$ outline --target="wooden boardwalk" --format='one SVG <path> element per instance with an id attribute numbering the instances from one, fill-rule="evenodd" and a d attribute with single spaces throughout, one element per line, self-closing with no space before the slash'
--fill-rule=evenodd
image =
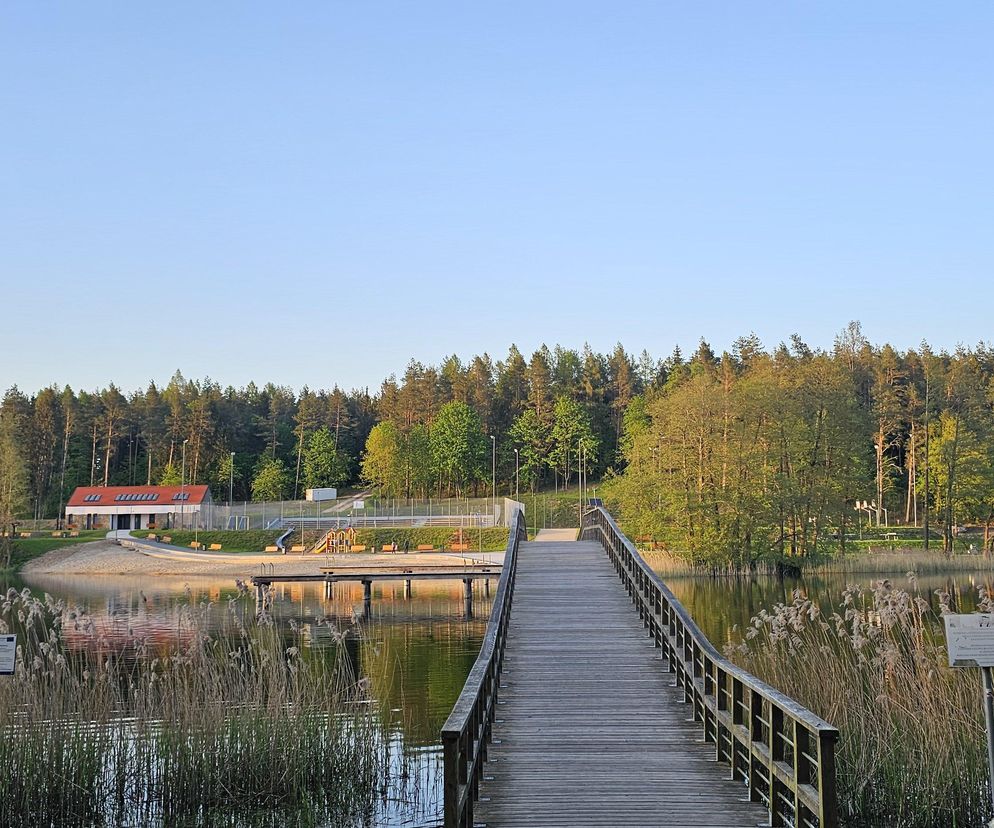
<path id="1" fill-rule="evenodd" d="M 747 786 L 730 781 L 728 768 L 715 763 L 715 745 L 703 743 L 700 726 L 692 721 L 692 710 L 672 680 L 599 542 L 522 542 L 495 725 L 473 821 L 494 828 L 509 826 L 667 826 L 733 826 L 747 828 L 770 823 L 764 804 L 750 801 Z"/>

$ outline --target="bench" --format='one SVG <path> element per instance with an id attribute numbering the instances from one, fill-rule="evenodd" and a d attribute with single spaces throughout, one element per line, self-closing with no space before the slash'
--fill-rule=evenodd
<path id="1" fill-rule="evenodd" d="M 192 541 L 189 545 L 191 549 L 199 550 L 203 548 L 203 544 L 200 544 L 202 543 L 196 541 Z"/>
<path id="2" fill-rule="evenodd" d="M 279 547 L 275 545 L 266 546 L 264 551 L 267 553 L 279 553 Z"/>
<path id="3" fill-rule="evenodd" d="M 350 545 L 350 552 L 359 553 L 365 552 L 367 549 L 366 545 Z"/>
<path id="4" fill-rule="evenodd" d="M 421 552 L 428 552 L 435 551 L 435 546 L 428 544 L 423 544 L 416 547 L 416 551 Z"/>
<path id="5" fill-rule="evenodd" d="M 20 537 L 23 538 L 31 538 L 33 533 L 31 532 L 22 532 L 24 531 L 20 532 Z"/>
<path id="6" fill-rule="evenodd" d="M 69 533 L 70 538 L 71 537 L 79 537 L 80 533 L 78 530 L 74 530 Z"/>
<path id="7" fill-rule="evenodd" d="M 463 552 L 469 550 L 469 543 L 455 543 L 450 545 L 450 551 Z"/>
<path id="8" fill-rule="evenodd" d="M 383 552 L 397 552 L 397 543 L 391 543 L 389 544 L 383 544 L 381 550 Z"/>
<path id="9" fill-rule="evenodd" d="M 166 544 L 171 544 L 172 540 L 171 536 L 165 536 L 163 537 L 162 537 L 161 541 Z"/>
<path id="10" fill-rule="evenodd" d="M 151 533 L 147 535 L 147 539 L 149 540 L 156 541 L 158 540 L 158 536 L 153 533 Z"/>
<path id="11" fill-rule="evenodd" d="M 222 548 L 222 544 L 218 543 L 213 543 L 208 546 L 210 551 L 220 551 Z"/>
<path id="12" fill-rule="evenodd" d="M 290 551 L 296 553 L 302 553 L 306 550 L 304 545 L 293 545 Z"/>
<path id="13" fill-rule="evenodd" d="M 67 533 L 60 531 L 53 531 L 50 535 L 54 538 L 62 538 L 67 537 Z"/>

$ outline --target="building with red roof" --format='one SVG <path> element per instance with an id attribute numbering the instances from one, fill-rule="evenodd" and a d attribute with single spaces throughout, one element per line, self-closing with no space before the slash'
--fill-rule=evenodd
<path id="1" fill-rule="evenodd" d="M 71 525 L 78 525 L 88 529 L 105 527 L 110 530 L 125 529 L 164 529 L 184 526 L 191 527 L 200 523 L 201 514 L 211 505 L 210 491 L 207 485 L 185 485 L 177 486 L 89 486 L 76 488 L 69 499 L 65 510 L 66 520 Z"/>

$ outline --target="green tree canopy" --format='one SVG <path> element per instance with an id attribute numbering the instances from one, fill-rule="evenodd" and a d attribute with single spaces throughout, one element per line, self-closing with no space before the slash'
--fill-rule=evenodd
<path id="1" fill-rule="evenodd" d="M 351 459 L 338 449 L 334 434 L 326 427 L 321 427 L 310 435 L 307 440 L 303 455 L 304 482 L 307 488 L 327 487 L 339 487 L 349 479 Z"/>
<path id="2" fill-rule="evenodd" d="M 283 460 L 269 458 L 263 460 L 252 482 L 252 500 L 257 501 L 270 501 L 283 500 L 286 496 L 287 490 L 291 483 L 290 476 Z"/>
<path id="3" fill-rule="evenodd" d="M 448 490 L 462 490 L 468 485 L 483 480 L 489 442 L 484 432 L 479 415 L 465 403 L 454 401 L 441 406 L 430 433 L 430 445 L 433 464 L 441 485 Z"/>
<path id="4" fill-rule="evenodd" d="M 367 440 L 365 453 L 362 463 L 362 478 L 379 489 L 380 493 L 389 497 L 399 497 L 405 493 L 406 474 L 402 435 L 397 427 L 390 421 L 385 421 L 376 425 L 370 432 Z"/>

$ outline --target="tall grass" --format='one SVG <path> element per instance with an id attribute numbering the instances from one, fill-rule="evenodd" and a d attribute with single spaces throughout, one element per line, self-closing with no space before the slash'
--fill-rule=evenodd
<path id="1" fill-rule="evenodd" d="M 730 562 L 722 566 L 710 562 L 697 564 L 678 552 L 666 550 L 643 550 L 639 553 L 658 574 L 665 576 L 691 575 L 734 576 L 746 574 L 778 576 L 787 573 L 800 574 L 861 574 L 887 576 L 910 571 L 919 576 L 932 575 L 944 575 L 957 572 L 994 572 L 994 559 L 978 554 L 957 554 L 948 556 L 939 551 L 929 552 L 922 550 L 865 551 L 810 558 L 791 558 L 757 561 L 746 571 Z"/>
<path id="2" fill-rule="evenodd" d="M 852 826 L 900 826 L 910 828 L 937 828 L 948 826 L 979 826 L 990 816 L 984 728 L 978 670 L 948 668 L 939 615 L 948 609 L 948 595 L 939 593 L 940 614 L 934 613 L 919 592 L 912 572 L 909 590 L 897 589 L 887 580 L 878 581 L 872 591 L 849 587 L 843 593 L 840 611 L 823 618 L 819 607 L 797 590 L 790 604 L 779 604 L 755 617 L 740 643 L 729 647 L 729 655 L 751 672 L 818 713 L 841 731 L 838 753 L 839 791 L 845 824 Z M 988 609 L 990 602 L 983 594 L 982 605 Z"/>
<path id="3" fill-rule="evenodd" d="M 383 772 L 384 736 L 364 713 L 365 683 L 355 678 L 344 646 L 316 656 L 300 648 L 299 631 L 291 629 L 287 641 L 274 624 L 243 625 L 237 598 L 229 602 L 220 631 L 208 634 L 208 617 L 217 613 L 211 604 L 187 605 L 168 642 L 159 642 L 126 628 L 109 627 L 47 595 L 44 600 L 10 589 L 0 604 L 0 627 L 20 633 L 16 675 L 0 678 L 0 825 L 163 825 L 172 821 L 235 825 L 234 815 L 255 809 L 305 810 L 331 824 L 362 824 L 374 806 L 373 796 Z"/>
<path id="4" fill-rule="evenodd" d="M 943 575 L 955 572 L 981 572 L 994 570 L 994 560 L 978 554 L 971 555 L 959 554 L 948 556 L 938 551 L 930 552 L 922 551 L 891 551 L 838 555 L 817 562 L 805 567 L 804 572 L 823 573 L 868 574 L 890 575 L 910 571 L 919 576 L 930 575 Z"/>

